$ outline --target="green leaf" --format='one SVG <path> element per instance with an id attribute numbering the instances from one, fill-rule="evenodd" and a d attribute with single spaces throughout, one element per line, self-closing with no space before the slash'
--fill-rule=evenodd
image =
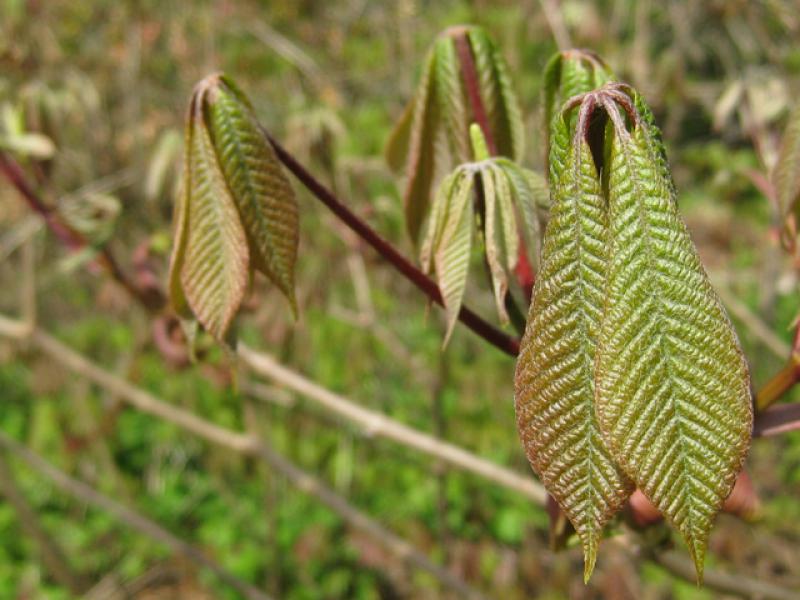
<path id="1" fill-rule="evenodd" d="M 439 158 L 436 148 L 436 126 L 439 119 L 434 78 L 436 55 L 432 50 L 429 54 L 415 98 L 413 122 L 411 128 L 406 175 L 407 179 L 404 197 L 406 224 L 410 236 L 415 245 L 418 241 L 419 234 L 429 208 L 429 198 L 436 171 L 436 164 Z"/>
<path id="2" fill-rule="evenodd" d="M 220 76 L 220 85 L 209 91 L 209 128 L 213 145 L 226 181 L 238 210 L 248 241 L 253 267 L 264 274 L 285 294 L 296 316 L 297 310 L 294 288 L 294 272 L 299 236 L 298 209 L 292 188 L 274 151 L 259 124 L 247 99 L 228 78 Z"/>
<path id="3" fill-rule="evenodd" d="M 544 219 L 540 217 L 540 213 L 545 214 L 550 208 L 549 189 L 545 178 L 539 173 L 521 167 L 506 158 L 496 158 L 495 163 L 502 172 L 510 187 L 513 199 L 521 214 L 524 225 L 523 234 L 527 247 L 531 252 L 531 263 L 536 269 L 538 265 L 539 245 L 541 241 L 541 223 Z"/>
<path id="4" fill-rule="evenodd" d="M 414 120 L 414 109 L 415 103 L 412 99 L 406 105 L 399 120 L 393 129 L 386 144 L 384 151 L 384 157 L 390 169 L 396 173 L 401 173 L 406 166 L 408 159 L 412 127 Z"/>
<path id="5" fill-rule="evenodd" d="M 510 320 L 505 307 L 505 298 L 508 291 L 508 279 L 503 262 L 503 250 L 497 223 L 500 211 L 493 170 L 488 168 L 481 171 L 481 181 L 483 189 L 485 216 L 485 233 L 484 237 L 487 263 L 489 268 L 497 310 L 501 323 L 506 324 Z"/>
<path id="6" fill-rule="evenodd" d="M 773 174 L 773 181 L 775 188 L 779 207 L 783 216 L 787 216 L 795 210 L 800 202 L 800 104 L 798 104 L 791 113 L 783 136 L 779 156 Z"/>
<path id="7" fill-rule="evenodd" d="M 439 111 L 444 123 L 450 155 L 458 162 L 464 162 L 470 159 L 468 127 L 469 123 L 465 103 L 465 94 L 462 83 L 459 63 L 457 59 L 454 39 L 449 36 L 443 36 L 435 44 L 435 73 L 436 97 L 439 107 Z"/>
<path id="8" fill-rule="evenodd" d="M 178 317 L 184 320 L 194 318 L 184 293 L 180 275 L 185 260 L 186 246 L 188 235 L 189 194 L 192 188 L 190 155 L 194 144 L 195 129 L 193 121 L 199 99 L 199 94 L 195 94 L 192 98 L 186 119 L 184 139 L 183 167 L 174 207 L 173 217 L 174 229 L 173 236 L 174 242 L 170 262 L 168 278 L 168 292 L 170 305 Z"/>
<path id="9" fill-rule="evenodd" d="M 202 98 L 195 106 L 188 163 L 187 193 L 184 217 L 185 242 L 179 243 L 177 252 L 183 255 L 173 261 L 180 264 L 180 281 L 183 293 L 192 311 L 204 328 L 220 341 L 224 339 L 244 296 L 249 276 L 249 253 L 247 240 L 234 199 L 218 164 L 212 140 L 204 124 L 204 108 Z"/>
<path id="10" fill-rule="evenodd" d="M 541 270 L 535 284 L 528 322 L 516 368 L 515 399 L 518 429 L 529 460 L 548 490 L 571 521 L 583 544 L 586 581 L 592 572 L 603 526 L 622 506 L 632 490 L 631 484 L 617 467 L 602 439 L 596 417 L 594 395 L 594 364 L 604 300 L 607 224 L 603 191 L 588 145 L 582 138 L 575 148 L 566 120 L 560 116 L 554 122 L 550 164 L 553 203 L 549 222 L 545 231 Z"/>
<path id="11" fill-rule="evenodd" d="M 7 150 L 25 156 L 40 160 L 52 158 L 55 153 L 56 149 L 55 145 L 49 137 L 39 133 L 20 133 L 12 134 L 0 135 L 0 149 Z"/>
<path id="12" fill-rule="evenodd" d="M 629 134 L 619 113 L 610 147 L 608 192 L 609 214 L 609 243 L 605 310 L 600 332 L 596 366 L 597 417 L 605 440 L 615 459 L 636 484 L 683 535 L 701 580 L 707 541 L 715 515 L 730 492 L 749 446 L 752 414 L 748 369 L 731 324 L 708 280 L 686 229 L 678 214 L 672 184 L 664 175 L 658 144 L 645 119 L 640 120 Z"/>
<path id="13" fill-rule="evenodd" d="M 545 114 L 545 129 L 549 132 L 554 116 L 559 114 L 564 103 L 569 99 L 577 95 L 591 91 L 614 79 L 614 75 L 601 58 L 595 54 L 586 50 L 572 49 L 563 52 L 559 52 L 552 57 L 545 68 L 544 100 Z"/>
<path id="14" fill-rule="evenodd" d="M 426 230 L 420 250 L 420 262 L 425 273 L 429 274 L 434 271 L 433 258 L 436 249 L 440 243 L 445 224 L 445 220 L 451 200 L 451 196 L 455 190 L 455 186 L 463 185 L 464 181 L 460 169 L 446 177 L 439 186 L 426 226 Z"/>
<path id="15" fill-rule="evenodd" d="M 481 98 L 490 122 L 498 153 L 514 160 L 521 160 L 524 153 L 524 125 L 518 99 L 513 87 L 507 64 L 497 46 L 483 28 L 471 27 L 468 32 L 468 36 L 474 59 L 479 80 Z"/>
<path id="16" fill-rule="evenodd" d="M 449 183 L 449 190 L 440 209 L 441 213 L 434 224 L 435 228 L 432 246 L 433 262 L 446 313 L 446 333 L 443 346 L 447 345 L 460 311 L 467 279 L 472 242 L 474 223 L 472 192 L 474 185 L 474 176 L 467 169 L 459 169 L 454 182 L 447 178 L 442 185 L 443 190 Z"/>

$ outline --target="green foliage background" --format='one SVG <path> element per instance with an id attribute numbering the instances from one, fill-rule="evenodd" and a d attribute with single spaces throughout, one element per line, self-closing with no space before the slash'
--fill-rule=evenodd
<path id="1" fill-rule="evenodd" d="M 114 195 L 122 206 L 111 245 L 127 263 L 138 243 L 149 238 L 164 280 L 179 152 L 162 150 L 180 128 L 193 84 L 211 71 L 224 70 L 247 92 L 264 124 L 358 212 L 410 254 L 396 182 L 382 161 L 382 145 L 415 85 L 427 46 L 443 27 L 464 22 L 481 23 L 495 36 L 510 65 L 527 123 L 525 166 L 543 169 L 541 76 L 555 45 L 539 1 L 255 2 L 0 0 L 0 103 L 23 111 L 27 127 L 54 139 L 55 158 L 29 166 L 49 200 L 61 203 L 97 190 Z M 547 549 L 547 514 L 516 495 L 381 440 L 369 439 L 295 397 L 286 406 L 232 395 L 220 356 L 180 372 L 168 368 L 151 344 L 148 317 L 112 284 L 90 274 L 42 231 L 35 238 L 40 325 L 120 375 L 218 424 L 234 428 L 256 425 L 270 443 L 348 497 L 350 501 L 498 598 L 713 598 L 606 543 L 590 587 L 581 584 L 579 549 L 554 554 Z M 560 13 L 575 46 L 593 48 L 647 97 L 664 132 L 684 214 L 712 280 L 748 307 L 787 343 L 798 308 L 797 283 L 770 230 L 772 211 L 748 174 L 770 164 L 788 110 L 800 89 L 800 22 L 790 0 L 676 2 L 566 0 Z M 434 582 L 405 569 L 315 501 L 263 468 L 133 411 L 115 411 L 113 398 L 35 355 L 0 341 L 0 427 L 57 465 L 135 508 L 205 550 L 238 575 L 284 598 L 377 598 L 410 589 L 413 597 L 438 597 Z M 513 362 L 459 327 L 443 355 L 441 312 L 425 317 L 424 301 L 413 288 L 367 250 L 362 254 L 370 291 L 369 302 L 360 295 L 361 249 L 329 214 L 297 186 L 302 221 L 297 295 L 303 317 L 293 326 L 280 293 L 259 281 L 240 335 L 327 387 L 521 472 L 529 470 L 516 434 L 513 410 Z M 724 515 L 712 537 L 709 565 L 800 583 L 795 557 L 800 533 L 800 438 L 796 434 L 754 443 L 748 467 L 763 502 L 761 521 L 751 525 Z M 98 581 L 111 572 L 129 580 L 163 564 L 180 572 L 184 597 L 236 598 L 210 576 L 192 571 L 158 545 L 66 497 L 15 463 L 19 485 L 75 568 Z M 0 598 L 66 598 L 70 595 L 47 578 L 10 505 L 0 502 Z M 733 315 L 758 387 L 782 364 L 740 318 Z M 20 257 L 0 261 L 0 312 L 17 311 Z M 0 240 L 29 217 L 15 192 L 0 182 Z M 489 288 L 470 283 L 467 302 L 492 319 L 493 303 Z M 256 416 L 245 423 L 245 403 Z"/>

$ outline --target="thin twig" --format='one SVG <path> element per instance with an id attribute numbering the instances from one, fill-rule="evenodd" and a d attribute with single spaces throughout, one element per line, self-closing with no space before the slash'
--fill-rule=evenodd
<path id="1" fill-rule="evenodd" d="M 281 161 L 313 195 L 330 209 L 335 215 L 434 302 L 443 306 L 443 300 L 437 284 L 427 276 L 393 246 L 346 206 L 327 188 L 310 173 L 286 150 L 271 136 L 265 131 L 266 135 Z M 519 351 L 519 340 L 504 333 L 464 306 L 459 313 L 459 320 L 478 335 L 494 346 L 512 356 L 516 356 Z"/>
<path id="2" fill-rule="evenodd" d="M 370 535 L 387 550 L 406 563 L 430 574 L 441 584 L 465 598 L 484 598 L 481 594 L 451 572 L 433 562 L 407 542 L 352 506 L 344 499 L 315 478 L 300 469 L 281 455 L 252 436 L 226 429 L 170 404 L 110 373 L 41 330 L 36 329 L 27 337 L 18 335 L 20 329 L 13 321 L 0 317 L 0 335 L 25 340 L 71 371 L 90 380 L 111 392 L 117 397 L 140 411 L 153 415 L 213 443 L 246 455 L 259 457 L 284 476 L 294 486 L 314 497 L 327 506 L 351 526 Z"/>
<path id="3" fill-rule="evenodd" d="M 386 416 L 361 407 L 352 401 L 334 393 L 284 366 L 270 356 L 256 351 L 241 343 L 237 350 L 241 360 L 249 369 L 282 385 L 300 394 L 357 426 L 368 435 L 385 438 L 412 448 L 454 466 L 473 473 L 517 492 L 543 506 L 546 500 L 544 488 L 536 481 L 464 450 L 459 447 L 440 440 L 405 425 Z"/>
<path id="4" fill-rule="evenodd" d="M 87 240 L 80 234 L 68 226 L 59 216 L 57 212 L 43 201 L 28 182 L 22 169 L 12 157 L 4 152 L 0 152 L 0 171 L 16 189 L 32 210 L 41 216 L 47 226 L 65 247 L 70 250 L 75 251 L 85 248 L 88 244 Z M 142 289 L 125 273 L 112 253 L 107 247 L 100 247 L 96 259 L 107 272 L 147 309 L 154 312 L 160 310 L 165 304 L 164 294 L 154 289 Z"/>
<path id="5" fill-rule="evenodd" d="M 706 570 L 704 574 L 704 586 L 722 593 L 748 598 L 758 598 L 764 600 L 796 600 L 800 595 L 800 590 L 790 590 L 768 582 L 737 574 L 711 570 Z M 675 552 L 662 552 L 649 556 L 650 560 L 661 566 L 674 575 L 690 581 L 695 581 L 695 567 L 690 561 Z"/>
<path id="6" fill-rule="evenodd" d="M 214 573 L 219 579 L 239 592 L 246 598 L 254 600 L 270 600 L 267 595 L 232 574 L 202 552 L 171 533 L 153 521 L 104 495 L 82 481 L 76 480 L 54 467 L 32 451 L 0 432 L 0 445 L 23 461 L 26 465 L 48 479 L 58 488 L 71 496 L 99 509 L 111 515 L 124 524 L 164 544 L 174 551 Z"/>
<path id="7" fill-rule="evenodd" d="M 570 36 L 564 22 L 561 12 L 558 0 L 539 0 L 543 13 L 555 40 L 559 51 L 566 51 L 572 47 Z"/>
<path id="8" fill-rule="evenodd" d="M 753 437 L 768 437 L 786 433 L 791 431 L 800 430 L 800 403 L 791 403 L 773 407 L 758 414 L 754 426 Z"/>
<path id="9" fill-rule="evenodd" d="M 783 360 L 790 354 L 791 347 L 778 336 L 765 324 L 763 320 L 732 294 L 727 286 L 715 280 L 715 288 L 719 297 L 734 317 L 738 318 L 759 341 L 777 357 Z"/>
<path id="10" fill-rule="evenodd" d="M 5 452 L 0 451 L 0 493 L 15 510 L 20 524 L 25 532 L 35 543 L 38 548 L 42 562 L 46 570 L 53 578 L 57 582 L 76 596 L 80 596 L 89 589 L 89 582 L 87 578 L 72 569 L 63 551 L 53 536 L 46 531 L 22 492 L 17 485 L 10 467 L 6 461 Z"/>

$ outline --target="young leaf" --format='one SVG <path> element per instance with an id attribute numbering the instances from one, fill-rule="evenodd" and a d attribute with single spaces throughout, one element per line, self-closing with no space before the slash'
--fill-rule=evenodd
<path id="1" fill-rule="evenodd" d="M 435 47 L 436 60 L 435 65 L 435 72 L 436 98 L 439 106 L 439 110 L 444 122 L 450 155 L 458 160 L 467 160 L 469 156 L 468 120 L 464 98 L 465 93 L 463 87 L 453 38 L 448 35 L 437 40 Z"/>
<path id="2" fill-rule="evenodd" d="M 607 224 L 602 186 L 585 139 L 574 142 L 564 116 L 554 119 L 550 164 L 553 203 L 549 222 L 545 231 L 541 270 L 535 284 L 528 322 L 516 368 L 515 397 L 518 430 L 529 460 L 547 488 L 571 521 L 583 544 L 585 559 L 585 580 L 591 575 L 603 526 L 622 506 L 632 490 L 631 484 L 616 466 L 602 440 L 595 413 L 594 392 L 594 364 L 603 304 Z"/>
<path id="3" fill-rule="evenodd" d="M 605 307 L 596 359 L 596 411 L 603 436 L 615 459 L 650 500 L 678 528 L 686 542 L 701 581 L 704 556 L 713 519 L 732 488 L 749 446 L 752 416 L 748 370 L 731 324 L 709 282 L 687 231 L 678 214 L 671 182 L 664 175 L 659 146 L 647 122 L 639 116 L 629 133 L 617 107 L 606 107 L 614 126 L 610 148 L 608 184 L 609 220 L 609 243 Z"/>
<path id="4" fill-rule="evenodd" d="M 407 103 L 399 120 L 393 129 L 387 142 L 384 151 L 384 156 L 388 166 L 394 173 L 401 173 L 406 166 L 408 158 L 412 127 L 414 120 L 414 102 Z"/>
<path id="5" fill-rule="evenodd" d="M 299 230 L 297 205 L 292 188 L 272 147 L 258 123 L 248 100 L 228 78 L 220 76 L 218 85 L 209 92 L 210 134 L 220 165 L 239 212 L 248 241 L 252 263 L 255 269 L 265 274 L 286 296 L 295 315 L 297 311 L 294 289 L 294 269 L 297 253 Z"/>
<path id="6" fill-rule="evenodd" d="M 779 207 L 784 217 L 796 210 L 800 201 L 800 104 L 798 104 L 790 115 L 783 137 L 778 160 L 774 169 L 773 178 Z"/>
<path id="7" fill-rule="evenodd" d="M 170 305 L 178 317 L 185 320 L 194 318 L 184 293 L 180 277 L 185 258 L 186 242 L 188 235 L 188 220 L 189 200 L 188 196 L 192 188 L 190 154 L 194 145 L 195 127 L 194 119 L 198 109 L 197 107 L 204 91 L 193 94 L 186 118 L 184 141 L 183 168 L 174 206 L 173 220 L 175 224 L 173 237 L 174 241 L 170 262 L 168 278 L 168 292 Z"/>
<path id="8" fill-rule="evenodd" d="M 461 308 L 467 277 L 472 244 L 473 222 L 473 205 L 471 196 L 474 178 L 470 172 L 463 170 L 458 172 L 458 181 L 452 185 L 450 193 L 447 198 L 447 205 L 441 217 L 441 234 L 435 245 L 433 257 L 437 278 L 442 296 L 446 314 L 446 333 L 443 346 L 446 346 L 452 333 Z"/>
<path id="9" fill-rule="evenodd" d="M 524 152 L 524 125 L 518 99 L 514 91 L 506 62 L 495 43 L 482 27 L 471 27 L 467 32 L 480 84 L 480 95 L 489 118 L 498 153 L 514 160 L 521 160 Z"/>
<path id="10" fill-rule="evenodd" d="M 436 58 L 435 52 L 430 51 L 414 101 L 413 120 L 408 144 L 409 150 L 406 175 L 407 179 L 404 197 L 406 224 L 411 239 L 416 245 L 420 230 L 428 212 L 430 191 L 433 184 L 436 171 L 436 164 L 440 157 L 436 150 L 436 126 L 439 119 L 439 114 L 434 77 Z"/>
<path id="11" fill-rule="evenodd" d="M 201 101 L 195 108 L 189 152 L 188 206 L 183 226 L 186 232 L 180 276 L 183 293 L 194 314 L 206 330 L 219 340 L 223 340 L 244 296 L 248 281 L 249 250 L 246 237 L 234 200 L 218 164 L 212 141 L 204 124 L 204 108 Z"/>
<path id="12" fill-rule="evenodd" d="M 489 268 L 497 310 L 501 323 L 508 324 L 509 318 L 505 305 L 505 300 L 508 289 L 508 279 L 503 262 L 503 247 L 499 239 L 501 235 L 498 229 L 499 214 L 500 210 L 493 169 L 484 169 L 481 173 L 481 182 L 483 190 L 485 215 L 485 233 L 484 238 L 486 254 L 486 260 Z"/>
<path id="13" fill-rule="evenodd" d="M 549 61 L 545 69 L 544 101 L 545 115 L 545 131 L 549 132 L 554 116 L 559 114 L 564 103 L 569 99 L 577 95 L 591 91 L 614 79 L 614 75 L 602 59 L 593 52 L 577 49 L 572 49 L 555 54 Z"/>

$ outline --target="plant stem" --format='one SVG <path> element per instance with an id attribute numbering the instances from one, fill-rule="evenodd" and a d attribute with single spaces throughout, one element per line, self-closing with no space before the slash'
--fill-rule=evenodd
<path id="1" fill-rule="evenodd" d="M 786 365 L 779 370 L 759 391 L 756 396 L 755 403 L 755 407 L 757 411 L 764 411 L 778 400 L 796 384 L 800 381 L 800 322 L 796 327 L 793 342 L 789 359 Z"/>
<path id="2" fill-rule="evenodd" d="M 335 215 L 434 302 L 443 306 L 443 300 L 437 284 L 420 270 L 387 241 L 378 234 L 364 221 L 354 213 L 308 171 L 265 130 L 265 134 L 275 150 L 278 157 L 284 165 L 313 195 L 330 209 Z M 516 356 L 519 351 L 519 340 L 504 333 L 464 306 L 458 317 L 467 327 L 488 342 L 511 356 Z"/>
<path id="3" fill-rule="evenodd" d="M 64 246 L 73 251 L 82 249 L 89 245 L 88 241 L 80 234 L 64 223 L 53 208 L 44 203 L 28 182 L 20 165 L 8 154 L 0 152 L 0 171 L 17 190 L 32 210 L 41 216 L 47 226 Z M 145 289 L 137 285 L 122 269 L 111 252 L 107 247 L 98 248 L 97 262 L 121 285 L 146 308 L 152 312 L 158 312 L 165 304 L 165 297 L 159 290 L 151 288 Z"/>

